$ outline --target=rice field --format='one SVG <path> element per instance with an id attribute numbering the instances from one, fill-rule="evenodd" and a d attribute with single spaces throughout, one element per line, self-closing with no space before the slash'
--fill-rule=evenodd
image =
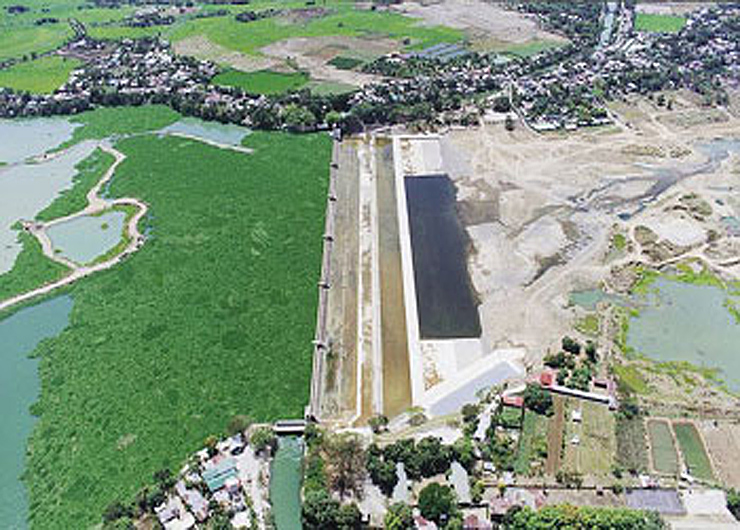
<path id="1" fill-rule="evenodd" d="M 658 473 L 676 475 L 679 470 L 679 464 L 678 455 L 675 447 L 670 425 L 667 421 L 661 420 L 649 420 L 647 424 L 647 428 L 650 444 L 653 468 Z"/>
<path id="2" fill-rule="evenodd" d="M 705 480 L 714 480 L 714 475 L 711 464 L 700 435 L 693 423 L 685 422 L 674 422 L 673 427 L 686 468 L 691 475 L 697 478 Z"/>

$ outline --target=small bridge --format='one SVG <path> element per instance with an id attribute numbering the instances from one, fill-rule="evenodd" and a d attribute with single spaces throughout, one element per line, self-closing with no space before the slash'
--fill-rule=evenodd
<path id="1" fill-rule="evenodd" d="M 307 423 L 305 420 L 280 420 L 274 423 L 273 428 L 274 433 L 279 436 L 295 435 L 302 436 L 305 431 Z"/>

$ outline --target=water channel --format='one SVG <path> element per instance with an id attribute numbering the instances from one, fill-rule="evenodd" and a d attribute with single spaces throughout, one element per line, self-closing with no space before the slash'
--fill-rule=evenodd
<path id="1" fill-rule="evenodd" d="M 27 440 L 35 420 L 28 409 L 39 396 L 38 360 L 27 357 L 42 340 L 56 336 L 67 326 L 73 302 L 69 296 L 62 296 L 22 310 L 0 322 L 0 419 L 0 515 L 0 528 L 10 530 L 22 530 L 27 528 L 28 502 L 26 491 L 20 477 L 24 471 Z"/>
<path id="2" fill-rule="evenodd" d="M 111 210 L 100 215 L 79 217 L 50 227 L 48 233 L 54 248 L 62 256 L 78 264 L 88 264 L 115 247 L 122 238 L 126 213 L 119 210 Z"/>
<path id="3" fill-rule="evenodd" d="M 304 447 L 302 438 L 288 436 L 279 438 L 279 446 L 271 466 L 270 497 L 277 530 L 297 530 L 302 527 L 301 518 L 301 500 L 300 496 L 302 479 L 302 463 Z"/>
<path id="4" fill-rule="evenodd" d="M 404 178 L 405 182 L 411 239 L 420 332 L 422 339 L 443 338 L 476 338 L 480 336 L 481 330 L 477 306 L 467 268 L 466 245 L 465 234 L 456 211 L 456 194 L 454 186 L 447 175 Z"/>

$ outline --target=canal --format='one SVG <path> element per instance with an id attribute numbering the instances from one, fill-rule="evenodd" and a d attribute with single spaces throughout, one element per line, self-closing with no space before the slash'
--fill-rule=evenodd
<path id="1" fill-rule="evenodd" d="M 277 530 L 297 530 L 302 528 L 301 515 L 301 499 L 302 465 L 304 445 L 302 438 L 291 436 L 286 436 L 278 438 L 279 446 L 271 466 L 270 497 Z"/>

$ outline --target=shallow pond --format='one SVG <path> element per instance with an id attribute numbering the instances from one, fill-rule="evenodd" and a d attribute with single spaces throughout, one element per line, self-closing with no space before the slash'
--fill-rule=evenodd
<path id="1" fill-rule="evenodd" d="M 11 269 L 20 250 L 17 240 L 18 232 L 10 228 L 21 219 L 31 220 L 39 212 L 52 203 L 60 192 L 71 187 L 76 165 L 91 154 L 95 147 L 93 142 L 84 142 L 66 151 L 62 154 L 42 163 L 27 163 L 10 166 L 0 170 L 0 275 Z"/>
<path id="2" fill-rule="evenodd" d="M 88 264 L 115 247 L 121 241 L 126 215 L 123 211 L 113 210 L 98 216 L 83 216 L 52 226 L 47 231 L 56 253 L 79 264 Z"/>
<path id="3" fill-rule="evenodd" d="M 0 419 L 0 515 L 0 528 L 10 530 L 25 529 L 28 506 L 26 491 L 20 477 L 24 470 L 26 443 L 35 421 L 28 410 L 39 395 L 38 360 L 27 357 L 42 340 L 58 335 L 67 325 L 73 302 L 69 296 L 62 296 L 22 310 L 0 322 Z"/>
<path id="4" fill-rule="evenodd" d="M 456 195 L 454 185 L 447 176 L 406 177 L 405 182 L 420 332 L 421 339 L 436 338 L 468 338 L 479 337 L 481 333 L 478 311 L 467 268 L 466 245 L 465 234 L 455 207 Z"/>
<path id="5" fill-rule="evenodd" d="M 58 118 L 36 118 L 34 119 L 22 119 L 12 120 L 0 119 L 0 161 L 9 164 L 20 162 L 29 157 L 41 154 L 59 145 L 72 137 L 73 130 L 77 126 L 64 119 Z"/>
<path id="6" fill-rule="evenodd" d="M 728 295 L 724 290 L 713 286 L 701 286 L 659 278 L 654 285 L 655 291 L 646 296 L 646 302 L 638 316 L 631 319 L 627 336 L 627 345 L 647 357 L 659 361 L 687 361 L 697 366 L 720 369 L 722 378 L 730 390 L 740 393 L 740 356 L 737 351 L 740 340 L 740 326 L 725 306 Z"/>
<path id="7" fill-rule="evenodd" d="M 296 437 L 279 437 L 279 446 L 271 467 L 270 497 L 277 530 L 296 530 L 302 528 L 301 517 L 301 502 L 300 495 L 302 475 L 303 439 Z"/>
<path id="8" fill-rule="evenodd" d="M 160 131 L 166 134 L 179 134 L 193 137 L 221 144 L 233 146 L 240 146 L 243 138 L 250 133 L 249 129 L 232 124 L 223 124 L 216 122 L 209 122 L 193 118 L 184 118 Z"/>
<path id="9" fill-rule="evenodd" d="M 576 305 L 590 311 L 595 310 L 598 304 L 603 301 L 614 304 L 619 306 L 626 307 L 630 305 L 628 298 L 617 295 L 607 293 L 600 289 L 596 288 L 570 292 L 569 303 L 572 305 Z"/>

